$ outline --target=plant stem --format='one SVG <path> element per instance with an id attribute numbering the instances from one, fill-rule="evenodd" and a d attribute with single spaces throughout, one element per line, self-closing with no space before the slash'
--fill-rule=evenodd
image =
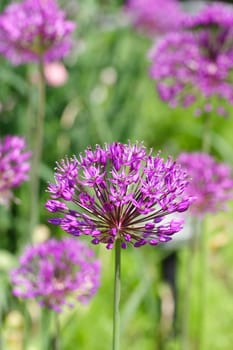
<path id="1" fill-rule="evenodd" d="M 59 314 L 56 312 L 54 312 L 54 318 L 55 328 L 54 345 L 54 350 L 60 350 L 61 346 L 60 339 L 60 329 Z"/>
<path id="2" fill-rule="evenodd" d="M 198 301 L 199 301 L 197 326 L 198 326 L 197 340 L 198 339 L 197 349 L 200 350 L 204 349 L 204 344 L 205 324 L 206 298 L 207 282 L 206 284 L 208 274 L 207 269 L 207 260 L 208 258 L 206 240 L 206 235 L 204 221 L 202 220 L 200 224 L 201 224 L 201 233 L 199 241 L 199 296 Z"/>
<path id="3" fill-rule="evenodd" d="M 121 264 L 121 240 L 117 239 L 115 243 L 115 266 L 114 287 L 114 295 L 113 316 L 113 338 L 112 349 L 115 350 L 120 350 L 120 284 Z"/>
<path id="4" fill-rule="evenodd" d="M 46 307 L 42 307 L 41 310 L 40 329 L 40 349 L 47 350 L 51 349 L 50 348 L 51 340 L 50 334 L 51 335 L 50 325 L 51 319 L 51 310 L 47 309 Z"/>
<path id="5" fill-rule="evenodd" d="M 191 238 L 189 242 L 186 260 L 186 266 L 185 277 L 186 277 L 184 289 L 184 298 L 182 308 L 182 324 L 181 349 L 186 350 L 190 348 L 189 329 L 190 320 L 191 306 L 191 295 L 194 283 L 194 277 L 195 257 L 196 255 L 199 236 L 198 224 L 199 222 L 198 218 L 194 217 L 191 217 L 191 228 L 192 232 L 191 234 Z"/>
<path id="6" fill-rule="evenodd" d="M 0 310 L 0 349 L 3 349 L 4 344 L 3 343 L 3 313 L 1 309 Z M 1 284 L 2 286 L 2 281 L 0 278 Z"/>
<path id="7" fill-rule="evenodd" d="M 205 113 L 203 116 L 204 121 L 203 125 L 203 129 L 202 146 L 202 152 L 209 153 L 211 149 L 211 117 L 212 117 L 210 113 Z"/>
<path id="8" fill-rule="evenodd" d="M 200 219 L 200 229 L 201 233 L 199 239 L 199 268 L 198 272 L 199 276 L 199 293 L 198 304 L 197 337 L 197 349 L 202 350 L 203 348 L 205 329 L 205 309 L 206 299 L 207 277 L 208 274 L 207 269 L 207 263 L 208 255 L 206 243 L 206 235 L 204 221 L 204 216 Z M 210 153 L 211 147 L 211 116 L 210 112 L 203 115 L 204 119 L 203 139 L 202 144 L 202 151 L 206 153 Z"/>
<path id="9" fill-rule="evenodd" d="M 27 350 L 29 341 L 30 340 L 31 324 L 30 316 L 28 312 L 27 305 L 27 303 L 26 302 L 23 306 L 24 322 L 23 337 L 22 348 L 23 350 Z"/>
<path id="10" fill-rule="evenodd" d="M 38 90 L 38 106 L 37 113 L 36 122 L 33 129 L 32 136 L 32 143 L 33 153 L 31 169 L 30 196 L 30 215 L 29 231 L 30 238 L 39 220 L 39 201 L 40 179 L 39 173 L 43 144 L 43 131 L 44 127 L 45 107 L 45 81 L 43 69 L 43 57 L 41 57 L 38 64 L 39 77 Z"/>

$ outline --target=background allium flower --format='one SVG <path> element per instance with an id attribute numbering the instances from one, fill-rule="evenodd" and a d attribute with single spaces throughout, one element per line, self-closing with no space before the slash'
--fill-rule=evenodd
<path id="1" fill-rule="evenodd" d="M 151 36 L 164 34 L 164 33 L 178 29 L 181 23 L 181 19 L 183 18 L 183 13 L 179 5 L 178 1 L 174 0 L 128 0 L 126 4 L 126 10 L 130 16 L 134 25 L 140 29 L 141 29 Z"/>
<path id="2" fill-rule="evenodd" d="M 191 29 L 200 29 L 200 27 L 209 27 L 213 26 L 219 27 L 215 29 L 220 29 L 224 27 L 228 29 L 232 26 L 233 20 L 233 10 L 231 5 L 224 3 L 216 2 L 207 5 L 200 10 L 197 14 L 193 15 L 186 16 L 184 19 L 184 27 Z"/>
<path id="3" fill-rule="evenodd" d="M 43 56 L 44 60 L 51 61 L 62 58 L 69 53 L 71 46 L 71 41 L 70 34 L 74 29 L 75 25 L 73 22 L 66 20 L 64 12 L 60 10 L 55 0 L 25 0 L 19 3 L 13 3 L 6 7 L 5 11 L 0 16 L 0 53 L 8 59 L 14 64 L 19 64 L 32 61 L 38 61 L 39 57 Z"/>
<path id="4" fill-rule="evenodd" d="M 183 193 L 188 184 L 186 172 L 178 165 L 170 159 L 164 161 L 159 155 L 155 156 L 146 153 L 146 148 L 141 144 L 129 144 L 113 143 L 101 148 L 98 144 L 94 150 L 87 149 L 84 156 L 80 155 L 79 160 L 75 157 L 64 160 L 57 164 L 55 175 L 55 183 L 49 185 L 48 190 L 51 194 L 51 199 L 46 203 L 46 207 L 50 212 L 61 213 L 62 217 L 50 219 L 50 223 L 59 225 L 62 229 L 75 236 L 88 235 L 92 237 L 92 243 L 97 244 L 101 242 L 111 249 L 117 239 L 121 239 L 122 247 L 126 249 L 127 243 L 131 243 L 136 247 L 146 244 L 156 245 L 161 242 L 165 242 L 171 239 L 172 234 L 179 231 L 182 227 L 182 220 L 177 219 L 163 220 L 168 214 L 185 211 L 189 207 L 191 199 Z"/>
<path id="5" fill-rule="evenodd" d="M 89 302 L 96 292 L 99 286 L 100 274 L 100 263 L 96 258 L 93 251 L 84 243 L 71 238 L 64 238 L 60 240 L 51 239 L 43 243 L 36 246 L 28 246 L 19 260 L 20 266 L 12 271 L 11 276 L 13 287 L 13 294 L 18 297 L 27 298 L 36 298 L 41 305 L 52 309 L 58 312 L 61 311 L 64 305 L 73 306 L 73 302 L 77 300 L 82 303 Z"/>
<path id="6" fill-rule="evenodd" d="M 152 78 L 156 80 L 158 92 L 162 100 L 166 101 L 173 107 L 180 105 L 186 107 L 196 102 L 207 112 L 215 108 L 215 112 L 220 115 L 227 115 L 225 104 L 229 103 L 233 104 L 233 8 L 227 5 L 219 4 L 210 4 L 194 16 L 188 16 L 184 22 L 184 28 L 186 31 L 169 34 L 162 39 L 159 43 L 154 46 L 150 53 L 150 58 L 152 62 L 152 66 L 150 71 Z M 195 113 L 200 115 L 201 111 L 199 107 Z"/>
<path id="7" fill-rule="evenodd" d="M 197 153 L 181 153 L 178 159 L 179 163 L 184 167 L 191 176 L 192 180 L 186 190 L 189 195 L 196 198 L 190 209 L 193 213 L 202 215 L 208 212 L 215 212 L 223 210 L 226 208 L 226 202 L 231 199 L 233 199 L 233 178 L 231 174 L 231 170 L 229 166 L 223 163 L 218 163 L 209 155 L 205 153 Z"/>
<path id="8" fill-rule="evenodd" d="M 0 140 L 0 204 L 8 204 L 13 197 L 12 190 L 20 185 L 24 181 L 28 179 L 28 175 L 30 167 L 28 160 L 31 156 L 31 152 L 26 151 L 26 143 L 24 137 L 12 136 L 7 136 Z"/>

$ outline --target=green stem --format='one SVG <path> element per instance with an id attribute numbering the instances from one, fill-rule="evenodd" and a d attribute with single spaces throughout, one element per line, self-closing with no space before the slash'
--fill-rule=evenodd
<path id="1" fill-rule="evenodd" d="M 203 116 L 204 121 L 203 126 L 203 130 L 202 147 L 202 151 L 206 153 L 209 153 L 211 149 L 211 117 L 212 117 L 210 113 L 205 113 Z"/>
<path id="2" fill-rule="evenodd" d="M 47 350 L 51 349 L 50 348 L 51 340 L 50 334 L 51 335 L 50 325 L 51 317 L 51 310 L 50 310 L 45 307 L 41 307 L 41 311 L 40 328 L 40 349 Z"/>
<path id="3" fill-rule="evenodd" d="M 29 341 L 30 340 L 31 324 L 30 316 L 28 312 L 27 306 L 27 302 L 25 302 L 23 307 L 24 319 L 23 339 L 23 343 L 22 346 L 23 350 L 27 350 Z"/>
<path id="4" fill-rule="evenodd" d="M 194 281 L 194 277 L 195 257 L 196 257 L 199 234 L 198 226 L 199 220 L 193 216 L 191 219 L 192 234 L 191 238 L 189 242 L 186 260 L 186 265 L 185 263 L 186 269 L 185 274 L 186 278 L 185 283 L 183 296 L 184 296 L 182 307 L 182 321 L 181 342 L 181 350 L 185 350 L 190 349 L 189 328 L 190 323 L 191 305 L 191 294 L 193 289 Z"/>
<path id="5" fill-rule="evenodd" d="M 199 288 L 198 309 L 197 332 L 197 349 L 202 350 L 203 348 L 205 329 L 205 308 L 206 300 L 207 278 L 208 273 L 207 270 L 207 261 L 208 255 L 207 257 L 206 236 L 204 221 L 203 217 L 200 223 L 200 227 L 199 248 L 199 269 L 198 273 L 200 281 L 199 282 Z M 211 117 L 212 117 L 210 113 L 206 113 L 203 117 L 204 117 L 203 137 L 202 146 L 202 151 L 206 153 L 210 153 L 211 147 Z"/>
<path id="6" fill-rule="evenodd" d="M 3 349 L 3 345 L 4 347 L 3 342 L 3 313 L 1 309 L 0 310 L 0 349 Z M 1 284 L 2 286 L 2 283 Z"/>
<path id="7" fill-rule="evenodd" d="M 197 340 L 198 340 L 197 349 L 200 350 L 204 349 L 205 322 L 206 307 L 206 300 L 207 282 L 206 284 L 208 274 L 207 267 L 208 251 L 207 253 L 206 235 L 204 221 L 202 221 L 201 224 L 201 233 L 199 241 L 199 296 L 198 301 L 199 305 L 198 310 L 198 314 L 197 327 L 198 325 Z"/>
<path id="8" fill-rule="evenodd" d="M 33 152 L 31 169 L 30 196 L 30 213 L 29 233 L 30 238 L 39 220 L 39 201 L 40 179 L 39 173 L 43 144 L 44 119 L 45 115 L 45 81 L 43 69 L 43 57 L 41 57 L 39 61 L 39 73 L 38 96 L 38 106 L 37 113 L 36 122 L 33 128 L 32 136 Z"/>
<path id="9" fill-rule="evenodd" d="M 60 331 L 60 327 L 59 314 L 56 312 L 54 312 L 54 318 L 55 328 L 54 345 L 54 350 L 59 350 L 61 349 L 60 336 L 61 332 Z"/>
<path id="10" fill-rule="evenodd" d="M 112 349 L 115 350 L 120 350 L 120 284 L 121 264 L 121 240 L 117 238 L 115 245 L 115 267 L 114 288 L 114 295 L 113 316 L 113 338 Z"/>

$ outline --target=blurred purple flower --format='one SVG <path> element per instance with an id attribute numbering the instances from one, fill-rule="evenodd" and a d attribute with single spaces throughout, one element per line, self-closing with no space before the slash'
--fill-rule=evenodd
<path id="1" fill-rule="evenodd" d="M 189 196 L 197 197 L 190 208 L 191 212 L 194 214 L 202 215 L 210 212 L 214 213 L 225 209 L 227 200 L 233 199 L 233 179 L 230 167 L 223 163 L 218 163 L 209 155 L 205 153 L 181 153 L 177 160 L 191 176 L 192 180 L 186 190 Z"/>
<path id="2" fill-rule="evenodd" d="M 23 137 L 9 135 L 2 139 L 0 139 L 0 204 L 8 205 L 13 196 L 12 190 L 20 185 L 24 181 L 28 179 L 28 175 L 30 167 L 28 160 L 31 156 L 31 152 L 26 151 L 26 143 Z"/>
<path id="3" fill-rule="evenodd" d="M 25 298 L 36 298 L 41 306 L 50 308 L 57 312 L 61 312 L 64 305 L 71 307 L 76 300 L 82 303 L 87 303 L 94 295 L 99 287 L 100 279 L 100 263 L 96 258 L 93 251 L 83 242 L 78 241 L 72 238 L 63 238 L 61 241 L 51 239 L 36 246 L 28 246 L 19 260 L 20 266 L 11 272 L 11 278 L 13 286 L 13 294 L 18 297 Z"/>
<path id="4" fill-rule="evenodd" d="M 50 184 L 48 188 L 52 199 L 46 203 L 46 208 L 52 213 L 61 213 L 62 217 L 51 218 L 49 222 L 59 226 L 65 231 L 76 236 L 85 235 L 91 236 L 93 244 L 104 243 L 108 249 L 112 249 L 117 238 L 121 240 L 122 248 L 126 248 L 128 242 L 138 247 L 147 243 L 154 245 L 171 240 L 173 234 L 181 230 L 183 221 L 179 219 L 169 219 L 169 214 L 187 210 L 191 201 L 191 197 L 182 195 L 188 184 L 187 175 L 178 164 L 169 159 L 165 162 L 159 155 L 155 157 L 151 155 L 151 150 L 148 155 L 143 144 L 129 144 L 113 143 L 101 148 L 98 144 L 94 150 L 87 149 L 84 156 L 80 155 L 79 159 L 75 158 L 63 160 L 57 164 L 55 175 L 55 184 Z M 164 223 L 161 221 L 168 216 Z M 67 206 L 70 201 L 70 208 Z"/>
<path id="5" fill-rule="evenodd" d="M 71 48 L 71 40 L 70 35 L 75 26 L 74 22 L 69 21 L 65 19 L 65 14 L 58 6 L 55 0 L 25 0 L 19 3 L 13 3 L 7 6 L 5 10 L 0 16 L 0 54 L 2 54 L 14 64 L 19 64 L 32 61 L 38 61 L 42 56 L 45 61 L 53 61 L 61 58 L 67 55 Z"/>
<path id="6" fill-rule="evenodd" d="M 218 29 L 223 29 L 223 27 L 229 30 L 232 25 L 233 21 L 233 12 L 232 5 L 227 4 L 216 1 L 205 6 L 197 13 L 193 15 L 187 15 L 184 19 L 184 27 L 192 30 L 201 29 L 201 27 L 205 28 L 209 28 L 212 26 Z M 219 41 L 215 42 L 221 45 L 220 37 L 215 36 Z M 208 47 L 208 49 L 213 49 L 213 47 Z"/>
<path id="7" fill-rule="evenodd" d="M 179 105 L 186 107 L 194 103 L 199 104 L 195 114 L 200 115 L 203 108 L 206 113 L 214 109 L 217 114 L 225 116 L 227 113 L 225 106 L 228 103 L 233 104 L 233 9 L 230 5 L 216 4 L 209 4 L 197 14 L 192 16 L 187 16 L 183 23 L 185 31 L 181 32 L 171 33 L 162 38 L 160 42 L 154 45 L 150 53 L 150 57 L 152 64 L 150 72 L 152 78 L 156 80 L 158 92 L 162 100 L 168 102 L 171 107 Z"/>
<path id="8" fill-rule="evenodd" d="M 179 2 L 175 0 L 128 0 L 125 7 L 127 12 L 132 20 L 133 24 L 138 28 L 141 29 L 150 36 L 161 35 L 167 32 L 172 31 L 178 29 L 180 25 L 183 18 L 183 13 L 179 5 Z"/>

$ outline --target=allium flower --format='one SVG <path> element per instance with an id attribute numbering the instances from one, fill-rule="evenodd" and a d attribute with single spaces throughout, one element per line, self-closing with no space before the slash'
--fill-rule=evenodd
<path id="1" fill-rule="evenodd" d="M 174 0 L 128 0 L 126 4 L 126 10 L 132 19 L 134 25 L 145 32 L 151 36 L 164 34 L 164 33 L 178 29 L 181 23 L 181 19 L 183 18 L 183 13 L 179 5 L 178 1 Z"/>
<path id="2" fill-rule="evenodd" d="M 65 14 L 58 6 L 55 0 L 25 0 L 19 3 L 13 3 L 6 7 L 5 11 L 0 16 L 0 54 L 2 54 L 14 64 L 19 64 L 32 61 L 38 61 L 42 55 L 45 61 L 51 61 L 59 59 L 67 55 L 71 47 L 71 42 L 70 33 L 74 30 L 75 24 L 65 19 Z"/>
<path id="3" fill-rule="evenodd" d="M 195 111 L 197 115 L 201 114 L 202 107 L 207 113 L 215 108 L 215 112 L 220 115 L 227 115 L 225 104 L 229 103 L 233 105 L 233 7 L 221 4 L 210 4 L 193 17 L 187 17 L 183 24 L 186 31 L 173 33 L 166 36 L 157 44 L 153 48 L 150 53 L 150 58 L 152 62 L 151 73 L 152 78 L 156 80 L 158 92 L 162 100 L 168 102 L 172 108 L 179 105 L 186 107 L 196 102 L 199 103 L 199 108 Z"/>
<path id="4" fill-rule="evenodd" d="M 64 160 L 57 164 L 55 175 L 55 183 L 49 185 L 48 190 L 51 194 L 51 199 L 46 203 L 46 207 L 50 212 L 63 214 L 59 217 L 53 218 L 48 221 L 59 226 L 67 232 L 76 236 L 85 235 L 91 236 L 93 244 L 104 243 L 108 249 L 112 248 L 117 239 L 121 241 L 122 248 L 126 248 L 128 242 L 138 247 L 147 243 L 154 245 L 171 240 L 172 235 L 182 229 L 182 219 L 169 219 L 169 214 L 182 212 L 189 208 L 191 197 L 182 194 L 188 184 L 187 176 L 180 166 L 170 159 L 165 161 L 158 155 L 154 157 L 151 151 L 147 154 L 143 144 L 129 144 L 113 143 L 101 148 L 98 144 L 94 150 L 87 149 L 84 155 L 80 155 L 79 160 L 75 157 Z"/>
<path id="5" fill-rule="evenodd" d="M 100 263 L 95 257 L 93 250 L 83 243 L 72 238 L 64 238 L 60 241 L 53 239 L 49 240 L 36 246 L 28 246 L 19 260 L 20 266 L 11 272 L 11 278 L 13 285 L 13 294 L 18 297 L 25 298 L 36 298 L 41 306 L 45 306 L 58 312 L 62 311 L 64 305 L 72 307 L 75 300 L 84 303 L 89 302 L 96 292 L 99 286 L 100 274 Z"/>
<path id="6" fill-rule="evenodd" d="M 226 202 L 231 199 L 233 199 L 233 178 L 231 174 L 231 170 L 229 166 L 223 163 L 218 163 L 209 155 L 205 153 L 197 153 L 183 153 L 178 157 L 178 161 L 191 176 L 192 180 L 186 190 L 189 195 L 196 198 L 190 208 L 193 213 L 201 215 L 211 212 L 212 213 L 226 209 Z"/>
<path id="7" fill-rule="evenodd" d="M 24 181 L 28 179 L 28 175 L 30 167 L 28 160 L 30 158 L 31 152 L 26 151 L 26 143 L 24 137 L 14 136 L 7 136 L 0 140 L 0 204 L 5 204 L 6 206 L 13 197 L 12 190 L 20 185 Z"/>

